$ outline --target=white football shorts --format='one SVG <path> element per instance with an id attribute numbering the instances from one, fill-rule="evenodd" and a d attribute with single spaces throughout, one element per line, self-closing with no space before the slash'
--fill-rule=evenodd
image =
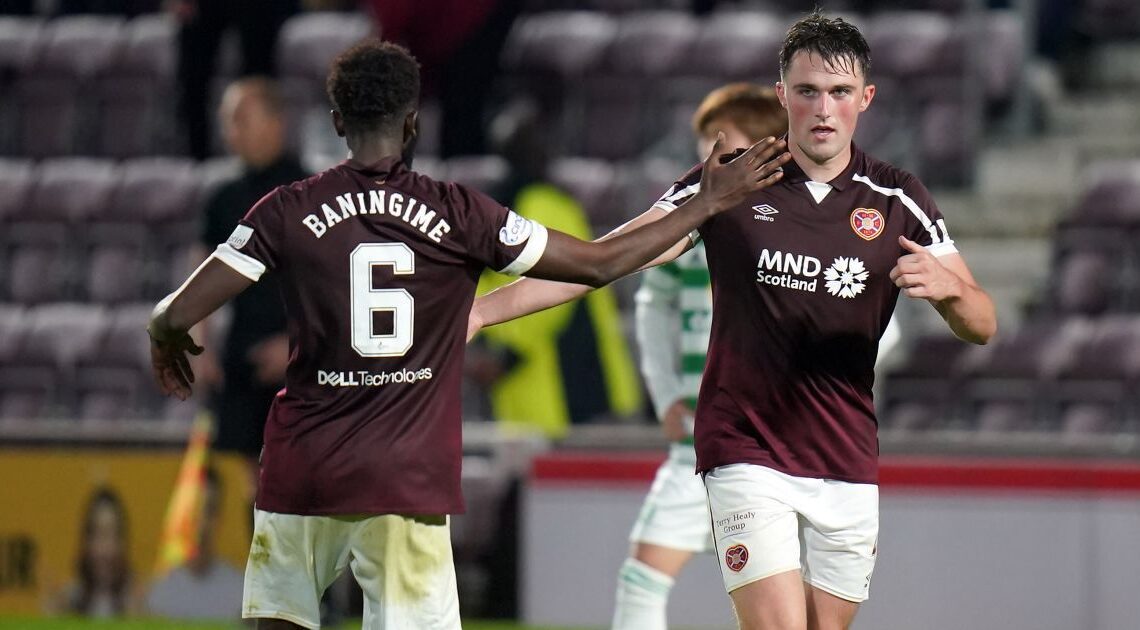
<path id="1" fill-rule="evenodd" d="M 245 574 L 242 618 L 279 618 L 315 630 L 320 627 L 319 603 L 324 592 L 347 566 L 351 569 L 364 594 L 363 630 L 458 630 L 461 626 L 448 520 L 446 516 L 415 517 L 398 515 L 348 516 L 307 516 L 255 510 L 254 536 Z"/>
<path id="2" fill-rule="evenodd" d="M 630 542 L 651 544 L 664 547 L 700 553 L 713 551 L 708 502 L 704 485 L 700 476 L 695 473 L 696 459 L 694 447 L 690 444 L 671 444 L 669 456 L 658 469 L 653 483 L 630 534 Z"/>
<path id="3" fill-rule="evenodd" d="M 710 507 L 716 549 L 726 590 L 730 592 L 752 582 L 786 571 L 800 569 L 805 582 L 845 600 L 861 602 L 868 598 L 870 580 L 877 554 L 878 518 L 878 485 L 791 476 L 766 467 L 750 464 L 734 464 L 713 469 L 704 476 Z"/>

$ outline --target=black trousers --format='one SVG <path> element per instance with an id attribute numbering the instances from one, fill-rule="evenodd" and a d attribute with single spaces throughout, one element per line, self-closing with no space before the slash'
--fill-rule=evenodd
<path id="1" fill-rule="evenodd" d="M 298 10 L 297 0 L 197 0 L 197 10 L 193 17 L 182 24 L 178 39 L 179 118 L 187 140 L 189 153 L 198 160 L 211 156 L 212 124 L 212 113 L 207 111 L 210 100 L 211 81 L 215 73 L 218 53 L 223 36 L 228 29 L 235 28 L 239 36 L 241 57 L 240 76 L 260 75 L 275 76 L 275 51 L 278 34 L 284 21 Z"/>

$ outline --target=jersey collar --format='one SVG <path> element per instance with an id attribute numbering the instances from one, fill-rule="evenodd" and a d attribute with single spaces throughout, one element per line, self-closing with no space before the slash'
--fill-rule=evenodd
<path id="1" fill-rule="evenodd" d="M 858 172 L 864 159 L 864 153 L 852 142 L 849 163 L 841 173 L 827 183 L 835 189 L 841 191 L 851 184 L 853 176 Z M 784 174 L 783 181 L 790 184 L 804 183 L 811 180 L 795 160 L 791 160 L 783 166 Z"/>
<path id="2" fill-rule="evenodd" d="M 366 164 L 350 158 L 343 161 L 342 165 L 354 171 L 363 172 L 373 174 L 379 174 L 391 172 L 397 169 L 402 163 L 400 156 L 388 156 L 377 161 Z"/>

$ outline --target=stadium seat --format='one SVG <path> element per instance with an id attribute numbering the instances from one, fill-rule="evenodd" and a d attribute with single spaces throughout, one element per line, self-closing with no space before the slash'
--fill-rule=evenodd
<path id="1" fill-rule="evenodd" d="M 149 303 L 122 306 L 109 313 L 105 329 L 98 342 L 90 348 L 90 352 L 77 358 L 74 383 L 77 415 L 82 419 L 113 419 L 154 417 L 158 411 L 158 395 L 151 382 L 149 344 L 145 330 L 153 305 Z"/>
<path id="2" fill-rule="evenodd" d="M 715 14 L 702 22 L 690 55 L 682 63 L 686 73 L 716 78 L 722 82 L 745 80 L 772 84 L 778 79 L 778 55 L 786 28 L 783 21 L 769 12 L 727 12 Z"/>
<path id="3" fill-rule="evenodd" d="M 25 206 L 32 187 L 33 177 L 33 164 L 30 160 L 16 159 L 0 159 L 0 225 L 4 224 L 12 216 L 19 213 Z"/>
<path id="4" fill-rule="evenodd" d="M 927 104 L 923 110 L 918 121 L 919 151 L 918 160 L 925 183 L 929 186 L 963 186 L 973 179 L 975 161 L 972 156 L 977 152 L 981 130 L 978 110 L 965 103 L 953 100 L 945 100 Z"/>
<path id="5" fill-rule="evenodd" d="M 637 155 L 664 132 L 660 124 L 669 108 L 662 99 L 646 98 L 648 94 L 662 94 L 692 50 L 700 22 L 689 13 L 678 11 L 640 11 L 622 15 L 618 20 L 617 30 L 603 61 L 595 74 L 584 79 L 580 88 L 568 93 L 573 103 L 571 110 L 582 117 L 577 122 L 571 119 L 563 135 L 574 154 L 615 160 Z"/>
<path id="6" fill-rule="evenodd" d="M 108 202 L 117 176 L 117 169 L 113 163 L 84 158 L 60 158 L 42 162 L 33 173 L 34 181 L 26 204 L 12 211 L 3 241 L 4 251 L 10 263 L 8 283 L 8 299 L 25 303 L 62 300 L 72 297 L 75 290 L 75 273 L 82 263 L 82 250 L 74 245 L 83 242 L 82 226 L 89 217 L 99 214 Z"/>
<path id="7" fill-rule="evenodd" d="M 61 303 L 36 307 L 25 312 L 27 320 L 22 341 L 11 362 L 0 363 L 0 418 L 73 417 L 74 368 L 77 357 L 90 353 L 102 336 L 106 322 L 106 314 L 103 309 L 83 304 Z"/>
<path id="8" fill-rule="evenodd" d="M 1088 167 L 1083 174 L 1083 180 L 1088 182 L 1077 204 L 1065 219 L 1065 223 L 1069 224 L 1129 227 L 1140 227 L 1140 160 L 1095 163 Z"/>
<path id="9" fill-rule="evenodd" d="M 881 399 L 876 405 L 881 414 L 880 424 L 888 429 L 918 430 L 941 427 L 952 420 L 951 415 L 956 411 L 954 402 L 961 386 L 954 367 L 970 351 L 970 347 L 948 333 L 923 335 L 914 341 L 902 363 L 886 373 Z"/>
<path id="10" fill-rule="evenodd" d="M 281 89 L 286 102 L 286 117 L 298 128 L 314 115 L 327 126 L 327 99 L 325 95 L 325 81 L 332 62 L 339 53 L 372 34 L 374 20 L 362 13 L 328 12 L 316 11 L 301 13 L 289 18 L 281 28 L 276 50 L 276 61 L 279 72 Z M 301 138 L 294 137 L 289 140 L 297 146 Z"/>
<path id="11" fill-rule="evenodd" d="M 576 77 L 584 75 L 599 65 L 617 32 L 617 23 L 613 17 L 592 11 L 551 11 L 520 16 L 515 22 L 504 46 L 502 65 L 507 72 L 526 73 L 547 73 L 562 77 Z"/>
<path id="12" fill-rule="evenodd" d="M 1112 310 L 1121 310 L 1122 302 L 1122 295 L 1120 283 L 1120 268 L 1102 252 L 1094 251 L 1076 251 L 1060 260 L 1052 276 L 1050 290 L 1052 294 L 1052 302 L 1056 311 L 1066 314 L 1100 315 Z"/>
<path id="13" fill-rule="evenodd" d="M 621 177 L 615 165 L 607 161 L 583 158 L 563 158 L 551 164 L 550 175 L 552 182 L 560 186 L 580 203 L 597 235 L 601 235 L 604 231 L 616 224 L 614 218 L 625 212 Z"/>
<path id="14" fill-rule="evenodd" d="M 446 165 L 448 179 L 483 192 L 489 195 L 497 194 L 497 188 L 505 181 L 509 171 L 509 166 L 503 158 L 493 155 L 482 156 L 462 156 L 448 159 Z"/>
<path id="15" fill-rule="evenodd" d="M 174 84 L 177 24 L 170 14 L 140 15 L 126 24 L 124 39 L 114 63 L 102 75 L 97 84 L 98 116 L 95 152 L 100 155 L 122 158 L 160 153 L 175 153 L 176 142 L 174 108 Z"/>
<path id="16" fill-rule="evenodd" d="M 17 143 L 20 136 L 20 122 L 17 101 L 13 98 L 14 94 L 13 85 L 17 77 L 23 75 L 31 64 L 42 32 L 42 20 L 38 18 L 7 16 L 0 16 L 0 153 L 11 154 L 18 151 Z"/>
<path id="17" fill-rule="evenodd" d="M 967 40 L 964 22 L 931 11 L 883 11 L 873 15 L 866 35 L 874 55 L 874 71 L 897 78 L 908 79 L 930 74 L 949 74 L 961 76 L 966 68 Z"/>
<path id="18" fill-rule="evenodd" d="M 1075 431 L 1082 428 L 1091 431 L 1109 430 L 1121 425 L 1135 397 L 1135 385 L 1140 377 L 1140 315 L 1110 315 L 1091 321 L 1089 333 L 1077 342 L 1065 356 L 1056 373 L 1055 382 L 1047 391 L 1053 404 L 1062 411 L 1058 421 L 1058 429 L 1065 431 Z"/>
<path id="19" fill-rule="evenodd" d="M 997 338 L 988 345 L 973 350 L 956 365 L 957 378 L 967 379 L 963 388 L 961 417 L 976 417 L 979 430 L 996 431 L 1023 430 L 1053 426 L 1056 412 L 1047 393 L 1068 356 L 1093 330 L 1082 317 L 1061 320 L 1041 319 L 1028 321 L 1014 333 Z"/>
<path id="20" fill-rule="evenodd" d="M 986 98 L 989 103 L 997 105 L 1007 104 L 1014 98 L 1017 91 L 1024 88 L 1021 77 L 1026 65 L 1026 36 L 1023 18 L 1013 11 L 990 10 L 981 24 L 982 34 L 979 41 L 984 47 L 984 53 L 980 56 L 982 77 Z"/>
<path id="21" fill-rule="evenodd" d="M 1076 27 L 1080 32 L 1095 39 L 1126 39 L 1140 36 L 1140 5 L 1133 0 L 1084 0 L 1079 6 Z"/>
<path id="22" fill-rule="evenodd" d="M 98 76 L 114 62 L 122 43 L 123 23 L 122 18 L 102 16 L 66 16 L 49 21 L 45 26 L 32 62 L 15 86 L 22 122 L 19 152 L 37 158 L 86 152 L 93 140 L 93 99 L 80 97 L 91 93 Z"/>
<path id="23" fill-rule="evenodd" d="M 0 303 L 0 365 L 11 362 L 19 350 L 26 324 L 26 310 L 23 305 L 10 303 Z"/>

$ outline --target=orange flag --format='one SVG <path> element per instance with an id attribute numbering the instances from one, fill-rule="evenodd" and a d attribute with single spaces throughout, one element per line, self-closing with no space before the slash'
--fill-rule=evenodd
<path id="1" fill-rule="evenodd" d="M 155 577 L 159 576 L 197 556 L 198 548 L 198 535 L 204 496 L 205 476 L 212 430 L 212 419 L 209 413 L 202 411 L 195 418 L 191 427 L 187 448 L 171 499 L 167 509 L 156 558 Z"/>

